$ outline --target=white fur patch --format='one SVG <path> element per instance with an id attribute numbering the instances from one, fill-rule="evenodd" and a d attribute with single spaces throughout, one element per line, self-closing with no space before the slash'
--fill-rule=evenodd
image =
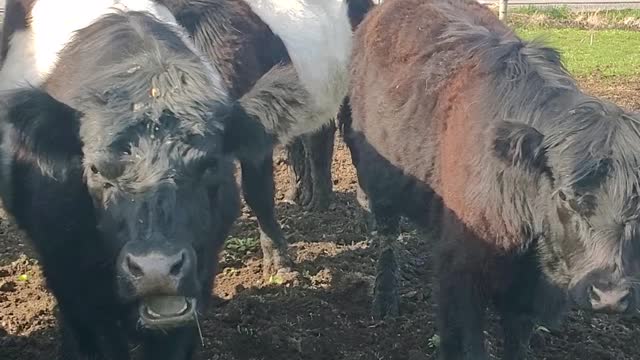
<path id="1" fill-rule="evenodd" d="M 313 99 L 317 116 L 327 122 L 336 115 L 348 90 L 348 69 L 352 45 L 352 32 L 346 0 L 244 0 L 284 43 L 300 80 Z"/>
<path id="2" fill-rule="evenodd" d="M 186 32 L 177 22 L 174 16 L 165 6 L 157 4 L 152 0 L 37 0 L 32 10 L 30 26 L 24 31 L 15 32 L 10 39 L 10 45 L 5 62 L 0 70 L 0 90 L 5 90 L 28 86 L 39 86 L 45 81 L 57 64 L 59 52 L 71 41 L 75 32 L 90 25 L 103 16 L 113 12 L 117 9 L 127 11 L 145 11 L 150 13 L 160 20 L 172 26 L 185 42 L 188 47 L 202 59 L 204 65 L 208 67 L 215 92 L 223 96 L 227 94 L 222 85 L 221 76 L 202 55 L 188 37 Z"/>

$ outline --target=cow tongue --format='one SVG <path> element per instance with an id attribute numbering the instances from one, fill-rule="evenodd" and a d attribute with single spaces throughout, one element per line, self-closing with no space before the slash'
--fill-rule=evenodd
<path id="1" fill-rule="evenodd" d="M 156 318 L 176 316 L 185 313 L 188 309 L 188 304 L 185 297 L 175 296 L 160 296 L 148 298 L 144 302 L 148 314 Z"/>

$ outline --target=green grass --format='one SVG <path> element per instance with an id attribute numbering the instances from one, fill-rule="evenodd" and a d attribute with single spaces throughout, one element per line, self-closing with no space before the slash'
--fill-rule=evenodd
<path id="1" fill-rule="evenodd" d="M 512 14 L 533 15 L 544 15 L 552 19 L 559 20 L 568 20 L 575 17 L 579 14 L 586 15 L 593 14 L 597 14 L 610 21 L 620 21 L 629 18 L 633 18 L 640 19 L 640 9 L 620 9 L 591 11 L 581 11 L 573 12 L 567 5 L 559 6 L 539 7 L 532 5 L 517 7 L 509 10 Z"/>
<path id="2" fill-rule="evenodd" d="M 527 15 L 532 15 L 543 14 L 549 17 L 556 19 L 567 19 L 571 17 L 571 9 L 567 6 L 540 7 L 538 7 L 531 5 L 519 7 L 508 9 L 511 13 Z"/>
<path id="3" fill-rule="evenodd" d="M 569 71 L 576 76 L 581 76 L 599 73 L 604 76 L 627 76 L 640 75 L 640 32 L 624 30 L 600 30 L 594 31 L 570 28 L 563 29 L 517 28 L 517 32 L 522 38 L 527 39 L 541 38 L 548 44 L 559 50 L 562 54 L 563 60 Z"/>
<path id="4" fill-rule="evenodd" d="M 622 9 L 620 10 L 602 10 L 598 13 L 613 21 L 619 21 L 624 19 L 631 18 L 640 19 L 640 9 Z"/>

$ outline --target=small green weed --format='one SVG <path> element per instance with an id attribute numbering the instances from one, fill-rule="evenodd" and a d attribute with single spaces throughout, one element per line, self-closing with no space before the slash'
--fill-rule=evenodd
<path id="1" fill-rule="evenodd" d="M 428 340 L 428 347 L 432 349 L 436 349 L 439 348 L 441 341 L 439 335 L 435 334 Z"/>
<path id="2" fill-rule="evenodd" d="M 259 240 L 255 238 L 239 238 L 231 237 L 226 241 L 225 246 L 225 250 L 232 252 L 240 253 L 245 254 L 259 250 Z"/>
<path id="3" fill-rule="evenodd" d="M 245 238 L 229 237 L 225 243 L 223 255 L 223 262 L 228 265 L 238 264 L 244 261 L 246 257 L 255 253 L 258 252 L 260 244 L 258 239 L 249 237 Z"/>

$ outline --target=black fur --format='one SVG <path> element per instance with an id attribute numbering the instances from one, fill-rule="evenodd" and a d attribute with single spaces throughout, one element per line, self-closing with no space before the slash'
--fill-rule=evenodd
<path id="1" fill-rule="evenodd" d="M 35 88 L 18 91 L 5 99 L 2 105 L 3 112 L 2 117 L 9 120 L 6 128 L 7 138 L 12 139 L 13 150 L 25 156 L 32 156 L 30 159 L 48 173 L 52 172 L 56 164 L 62 164 L 68 161 L 73 157 L 82 155 L 82 141 L 78 138 L 80 113 L 72 108 L 57 101 L 44 91 Z"/>
<path id="2" fill-rule="evenodd" d="M 497 156 L 506 161 L 511 165 L 516 165 L 529 166 L 536 169 L 546 166 L 546 160 L 543 145 L 543 135 L 531 127 L 524 125 L 505 121 L 496 127 L 496 137 L 494 147 Z"/>
<path id="3" fill-rule="evenodd" d="M 13 31 L 17 31 L 24 30 L 27 26 L 28 21 L 26 15 L 30 12 L 32 7 L 36 0 L 5 0 L 4 7 L 4 14 L 11 14 L 11 17 L 3 16 L 2 20 L 4 29 L 12 29 L 12 32 L 2 31 L 2 44 L 0 48 L 0 63 L 4 63 L 8 50 L 8 43 Z"/>

